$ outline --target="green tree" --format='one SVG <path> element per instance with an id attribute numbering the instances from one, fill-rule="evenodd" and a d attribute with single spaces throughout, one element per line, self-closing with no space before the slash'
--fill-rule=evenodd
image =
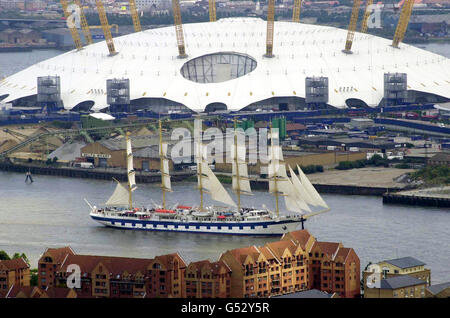
<path id="1" fill-rule="evenodd" d="M 29 259 L 27 258 L 26 254 L 22 253 L 21 254 L 17 253 L 14 253 L 13 257 L 12 258 L 12 259 L 16 259 L 23 258 L 25 262 L 29 265 L 30 265 Z"/>
<path id="2" fill-rule="evenodd" d="M 0 260 L 10 260 L 10 258 L 8 254 L 3 250 L 1 250 L 0 253 Z"/>
<path id="3" fill-rule="evenodd" d="M 38 269 L 31 269 L 30 272 L 31 277 L 30 278 L 30 285 L 33 286 L 38 286 Z"/>

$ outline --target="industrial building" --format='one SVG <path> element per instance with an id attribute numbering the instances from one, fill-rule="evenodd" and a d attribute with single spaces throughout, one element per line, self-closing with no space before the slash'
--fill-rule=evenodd
<path id="1" fill-rule="evenodd" d="M 108 101 L 117 100 L 127 101 L 123 109 L 134 111 L 142 109 L 165 113 L 170 109 L 190 111 L 245 110 L 272 109 L 283 110 L 321 108 L 372 107 L 395 104 L 446 102 L 450 97 L 450 60 L 442 56 L 401 43 L 406 30 L 414 1 L 406 0 L 393 41 L 367 34 L 367 16 L 363 17 L 361 32 L 357 32 L 359 2 L 355 1 L 348 30 L 333 27 L 305 24 L 299 19 L 301 2 L 294 2 L 292 22 L 282 21 L 274 22 L 274 1 L 269 1 L 267 21 L 257 18 L 229 18 L 216 20 L 215 1 L 210 1 L 210 22 L 183 24 L 178 1 L 173 0 L 174 26 L 142 31 L 134 1 L 129 1 L 135 33 L 113 38 L 102 3 L 96 2 L 106 41 L 93 43 L 87 24 L 82 25 L 84 37 L 92 44 L 84 45 L 77 28 L 70 31 L 77 49 L 34 65 L 0 82 L 0 101 L 21 105 L 34 102 L 37 94 L 36 77 L 52 76 L 60 80 L 61 103 L 65 109 L 100 111 L 112 106 Z M 120 92 L 107 88 L 107 80 L 122 80 L 128 83 Z"/>

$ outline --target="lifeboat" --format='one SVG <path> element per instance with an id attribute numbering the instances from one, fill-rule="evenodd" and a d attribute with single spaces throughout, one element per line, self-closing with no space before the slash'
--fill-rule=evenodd
<path id="1" fill-rule="evenodd" d="M 189 206 L 179 205 L 176 207 L 179 209 L 186 210 L 190 210 L 193 208 Z"/>
<path id="2" fill-rule="evenodd" d="M 213 215 L 213 212 L 211 211 L 195 211 L 197 212 L 192 212 L 192 215 L 196 217 L 208 217 Z"/>
<path id="3" fill-rule="evenodd" d="M 156 208 L 155 213 L 166 214 L 174 214 L 177 213 L 173 210 L 163 209 L 157 209 Z"/>

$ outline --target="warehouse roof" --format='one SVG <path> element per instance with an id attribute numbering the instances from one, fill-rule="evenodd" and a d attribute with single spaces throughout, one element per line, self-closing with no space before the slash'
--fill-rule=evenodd
<path id="1" fill-rule="evenodd" d="M 426 284 L 426 281 L 421 280 L 412 276 L 406 275 L 400 275 L 398 276 L 392 277 L 385 279 L 381 280 L 380 285 L 381 283 L 380 288 L 383 289 L 396 289 L 401 288 L 418 285 L 425 284 Z"/>
<path id="2" fill-rule="evenodd" d="M 438 294 L 444 290 L 448 288 L 450 288 L 450 282 L 440 284 L 432 285 L 426 288 L 434 295 L 436 295 Z"/>
<path id="3" fill-rule="evenodd" d="M 405 257 L 401 258 L 394 259 L 388 260 L 383 261 L 386 262 L 390 264 L 403 269 L 408 268 L 426 265 L 425 263 L 412 257 Z"/>

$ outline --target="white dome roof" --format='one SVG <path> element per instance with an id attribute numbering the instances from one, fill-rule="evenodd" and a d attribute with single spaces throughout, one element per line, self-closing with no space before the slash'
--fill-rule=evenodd
<path id="1" fill-rule="evenodd" d="M 399 50 L 390 46 L 391 40 L 356 32 L 351 55 L 342 53 L 348 31 L 338 28 L 289 22 L 275 22 L 274 35 L 274 58 L 265 58 L 266 22 L 256 18 L 229 18 L 214 22 L 187 24 L 183 25 L 188 58 L 179 60 L 174 26 L 154 29 L 114 38 L 117 55 L 109 56 L 105 42 L 95 43 L 78 52 L 72 51 L 39 63 L 7 78 L 0 83 L 0 96 L 9 94 L 4 103 L 37 93 L 36 77 L 57 75 L 61 76 L 61 90 L 65 108 L 70 109 L 84 101 L 94 101 L 93 111 L 106 107 L 106 80 L 112 78 L 129 78 L 131 99 L 146 98 L 164 98 L 183 104 L 192 109 L 204 109 L 208 104 L 217 102 L 226 104 L 229 109 L 238 110 L 252 103 L 272 97 L 305 96 L 305 77 L 324 76 L 329 78 L 329 104 L 336 107 L 345 107 L 345 101 L 350 98 L 360 99 L 370 106 L 377 106 L 383 97 L 384 73 L 408 73 L 408 89 L 430 93 L 450 98 L 450 59 L 406 44 L 400 44 Z M 251 72 L 238 78 L 219 83 L 197 83 L 182 77 L 180 70 L 184 63 L 196 57 L 219 52 L 234 52 L 248 55 L 257 61 L 257 67 Z"/>

